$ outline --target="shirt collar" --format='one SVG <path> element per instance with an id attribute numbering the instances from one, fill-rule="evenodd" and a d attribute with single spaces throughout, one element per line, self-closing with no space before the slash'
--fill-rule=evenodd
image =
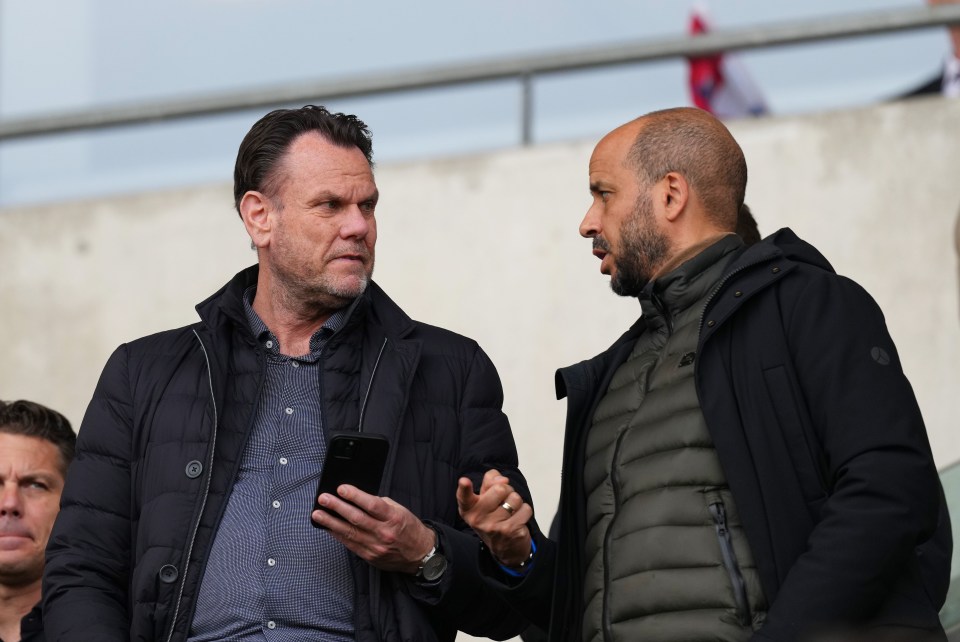
<path id="1" fill-rule="evenodd" d="M 42 639 L 39 634 L 43 632 L 41 605 L 38 603 L 29 613 L 22 618 L 21 623 L 21 641 L 26 642 Z"/>
<path id="2" fill-rule="evenodd" d="M 254 285 L 247 288 L 243 294 L 244 309 L 249 326 L 256 340 L 273 354 L 280 355 L 279 341 L 255 311 L 252 305 L 257 287 Z M 319 353 L 328 339 L 345 326 L 361 297 L 357 297 L 348 305 L 334 312 L 310 338 L 310 354 L 314 355 Z"/>

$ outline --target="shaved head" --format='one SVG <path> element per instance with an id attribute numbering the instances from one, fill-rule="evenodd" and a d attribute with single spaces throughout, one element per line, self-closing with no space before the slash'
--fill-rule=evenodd
<path id="1" fill-rule="evenodd" d="M 696 108 L 674 108 L 650 113 L 624 126 L 637 132 L 625 161 L 636 170 L 643 184 L 652 185 L 670 172 L 677 172 L 684 177 L 703 204 L 709 218 L 722 229 L 732 231 L 736 229 L 738 213 L 743 203 L 747 179 L 747 168 L 742 150 L 725 126 L 711 114 Z"/>

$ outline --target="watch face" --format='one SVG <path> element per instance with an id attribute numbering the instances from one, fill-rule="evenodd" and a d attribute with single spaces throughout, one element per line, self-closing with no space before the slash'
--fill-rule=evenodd
<path id="1" fill-rule="evenodd" d="M 440 578 L 446 570 L 447 564 L 447 559 L 442 555 L 437 553 L 425 562 L 422 571 L 423 578 L 427 581 L 434 581 Z"/>

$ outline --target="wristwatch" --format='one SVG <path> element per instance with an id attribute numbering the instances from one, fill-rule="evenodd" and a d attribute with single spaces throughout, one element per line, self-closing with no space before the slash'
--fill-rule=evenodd
<path id="1" fill-rule="evenodd" d="M 438 548 L 440 542 L 438 533 L 436 543 L 422 560 L 415 576 L 427 582 L 434 582 L 441 578 L 448 565 L 448 561 Z"/>

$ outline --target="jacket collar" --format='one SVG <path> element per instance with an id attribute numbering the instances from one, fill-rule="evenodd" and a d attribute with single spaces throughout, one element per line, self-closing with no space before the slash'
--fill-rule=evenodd
<path id="1" fill-rule="evenodd" d="M 253 265 L 236 274 L 230 281 L 206 299 L 198 304 L 195 308 L 204 324 L 213 329 L 217 329 L 231 322 L 241 327 L 248 327 L 243 305 L 243 292 L 249 287 L 256 284 L 259 271 L 258 265 Z"/>
<path id="2" fill-rule="evenodd" d="M 259 265 L 253 265 L 236 274 L 231 280 L 216 292 L 195 307 L 204 324 L 215 330 L 226 324 L 248 327 L 243 305 L 242 297 L 247 288 L 258 283 Z M 379 325 L 387 336 L 396 339 L 405 337 L 414 329 L 415 323 L 375 282 L 371 281 L 345 327 L 350 327 L 365 321 Z"/>
<path id="3" fill-rule="evenodd" d="M 806 263 L 830 271 L 834 271 L 828 260 L 815 248 L 801 239 L 789 228 L 782 228 L 761 241 L 740 251 L 725 269 L 722 281 L 738 272 L 748 273 L 751 267 L 785 259 L 787 263 Z M 646 329 L 646 321 L 641 317 L 605 351 L 591 359 L 557 370 L 555 377 L 557 399 L 564 399 L 572 389 L 595 385 L 598 377 L 609 370 L 612 360 L 619 366 L 618 356 L 625 344 L 632 345 Z M 788 270 L 778 270 L 756 275 L 758 289 L 782 276 Z"/>
<path id="4" fill-rule="evenodd" d="M 729 263 L 744 246 L 741 238 L 734 233 L 722 237 L 703 249 L 671 271 L 648 283 L 638 297 L 642 308 L 642 313 L 651 328 L 658 328 L 665 325 L 672 334 L 675 319 L 705 298 L 721 279 Z"/>
<path id="5" fill-rule="evenodd" d="M 805 263 L 831 272 L 835 271 L 830 263 L 818 250 L 808 243 L 802 240 L 789 228 L 782 228 L 759 242 L 747 248 L 729 267 L 727 271 L 729 273 L 753 264 L 775 259 L 784 258 L 797 263 Z"/>

